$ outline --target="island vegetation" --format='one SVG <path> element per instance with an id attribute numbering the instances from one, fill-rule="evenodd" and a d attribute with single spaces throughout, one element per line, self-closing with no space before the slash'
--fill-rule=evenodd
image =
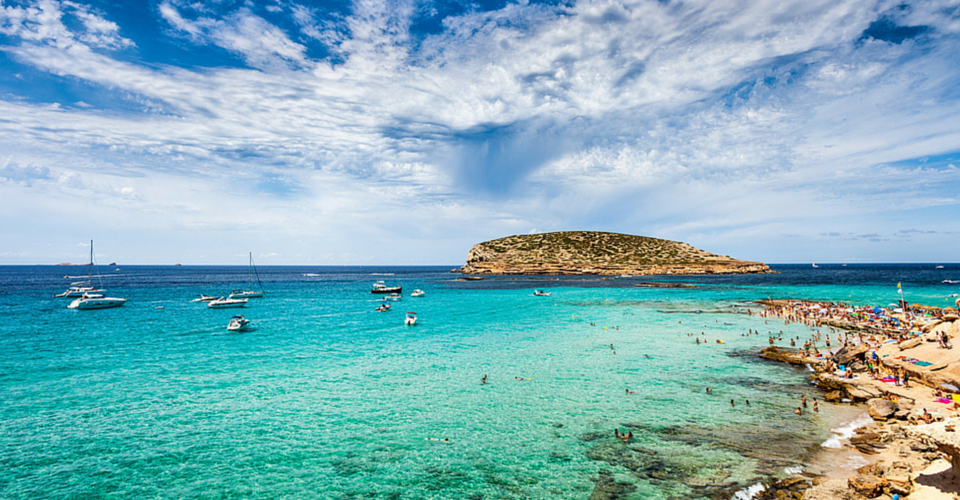
<path id="1" fill-rule="evenodd" d="M 474 245 L 469 252 L 466 265 L 455 271 L 467 274 L 519 275 L 650 275 L 674 274 L 678 275 L 772 273 L 767 264 L 740 260 L 703 251 L 685 243 L 649 237 L 607 232 L 583 231 L 557 232 L 509 236 Z"/>

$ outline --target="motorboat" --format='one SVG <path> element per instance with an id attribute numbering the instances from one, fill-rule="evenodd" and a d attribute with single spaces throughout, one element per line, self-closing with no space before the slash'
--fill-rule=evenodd
<path id="1" fill-rule="evenodd" d="M 261 282 L 252 257 L 252 252 L 250 252 L 249 257 L 248 286 L 246 290 L 234 290 L 229 296 L 229 298 L 234 299 L 259 298 L 263 297 L 262 281 Z M 258 284 L 258 290 L 253 289 L 252 284 L 254 276 L 255 274 Z"/>
<path id="2" fill-rule="evenodd" d="M 406 326 L 412 326 L 416 325 L 417 320 L 417 316 L 415 312 L 408 312 L 407 311 L 406 316 L 404 321 Z"/>
<path id="3" fill-rule="evenodd" d="M 241 315 L 237 315 L 232 317 L 227 327 L 227 331 L 240 331 L 244 330 L 248 328 L 251 322 L 251 320 L 245 318 Z"/>
<path id="4" fill-rule="evenodd" d="M 402 300 L 402 295 L 398 293 L 391 293 L 382 298 L 385 300 L 395 301 L 399 301 Z"/>
<path id="5" fill-rule="evenodd" d="M 942 265 L 938 265 L 934 268 L 937 269 L 944 269 L 944 266 Z"/>
<path id="6" fill-rule="evenodd" d="M 383 281 L 377 281 L 372 285 L 371 293 L 379 294 L 383 294 L 402 293 L 402 286 L 395 286 L 391 287 L 386 285 Z"/>
<path id="7" fill-rule="evenodd" d="M 207 302 L 215 300 L 221 297 L 216 296 L 208 296 L 200 293 L 200 297 L 193 299 L 192 302 Z"/>
<path id="8" fill-rule="evenodd" d="M 416 289 L 411 293 L 411 297 L 422 297 L 426 294 L 425 293 L 423 290 L 419 289 Z"/>
<path id="9" fill-rule="evenodd" d="M 123 298 L 107 297 L 99 293 L 84 293 L 81 297 L 74 300 L 67 307 L 70 309 L 78 309 L 82 310 L 95 309 L 101 309 L 117 307 L 124 305 L 128 299 Z"/>
<path id="10" fill-rule="evenodd" d="M 542 290 L 535 290 L 533 295 L 536 296 L 550 296 L 551 294 L 551 292 L 547 292 Z"/>
<path id="11" fill-rule="evenodd" d="M 385 312 L 390 310 L 392 306 L 388 303 L 384 302 L 374 310 L 377 312 Z"/>
<path id="12" fill-rule="evenodd" d="M 208 302 L 208 307 L 213 308 L 227 308 L 244 307 L 249 300 L 245 298 L 237 298 L 221 297 L 214 300 Z"/>

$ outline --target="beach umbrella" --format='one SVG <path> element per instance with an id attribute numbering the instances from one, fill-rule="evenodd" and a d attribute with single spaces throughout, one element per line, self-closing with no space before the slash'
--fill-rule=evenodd
<path id="1" fill-rule="evenodd" d="M 942 387 L 949 389 L 956 392 L 960 392 L 960 388 L 954 385 L 948 383 L 944 383 L 943 382 Z"/>
<path id="2" fill-rule="evenodd" d="M 877 314 L 881 313 L 882 312 L 881 308 L 877 307 L 874 307 L 873 310 L 874 313 Z"/>

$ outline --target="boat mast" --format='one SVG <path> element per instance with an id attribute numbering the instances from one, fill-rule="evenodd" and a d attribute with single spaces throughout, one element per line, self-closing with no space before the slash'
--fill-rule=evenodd
<path id="1" fill-rule="evenodd" d="M 251 251 L 249 255 L 250 261 L 250 270 L 251 274 L 249 280 L 249 287 L 252 291 L 252 278 L 253 274 L 251 273 L 256 273 L 259 289 L 262 294 L 263 289 L 261 280 L 260 280 L 258 272 L 253 262 L 252 255 Z"/>

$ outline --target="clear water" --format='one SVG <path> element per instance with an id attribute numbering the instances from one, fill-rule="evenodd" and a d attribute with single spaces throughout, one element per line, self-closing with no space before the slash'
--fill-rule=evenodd
<path id="1" fill-rule="evenodd" d="M 960 265 L 930 266 L 775 266 L 782 274 L 731 277 L 527 280 L 509 278 L 460 283 L 443 268 L 260 267 L 266 295 L 242 309 L 213 310 L 190 300 L 200 294 L 222 294 L 246 284 L 247 267 L 125 267 L 104 280 L 110 294 L 130 299 L 123 308 L 93 311 L 66 310 L 69 299 L 52 298 L 87 268 L 0 266 L 0 499 L 57 498 L 588 498 L 602 470 L 610 472 L 623 498 L 729 498 L 736 491 L 802 463 L 830 437 L 830 429 L 857 415 L 850 407 L 826 405 L 820 416 L 792 414 L 800 393 L 816 395 L 804 371 L 761 361 L 751 354 L 768 343 L 766 336 L 742 336 L 751 328 L 804 337 L 811 331 L 798 325 L 766 324 L 762 318 L 742 314 L 752 300 L 769 297 L 816 298 L 875 304 L 895 302 L 897 281 L 902 282 L 907 301 L 941 305 L 960 285 L 940 283 L 944 279 L 960 279 Z M 368 293 L 373 280 L 403 285 L 407 296 L 387 313 L 374 312 L 379 297 Z M 640 281 L 676 281 L 699 284 L 695 289 L 651 289 L 632 286 Z M 228 334 L 225 324 L 238 311 L 254 321 L 253 331 Z M 636 439 L 627 446 L 612 436 L 615 428 L 632 431 Z M 419 313 L 418 326 L 403 326 L 406 310 Z M 550 289 L 552 297 L 532 297 L 533 288 Z M 690 335 L 704 332 L 709 342 L 698 346 Z M 408 297 L 415 287 L 427 291 L 424 298 Z"/>

